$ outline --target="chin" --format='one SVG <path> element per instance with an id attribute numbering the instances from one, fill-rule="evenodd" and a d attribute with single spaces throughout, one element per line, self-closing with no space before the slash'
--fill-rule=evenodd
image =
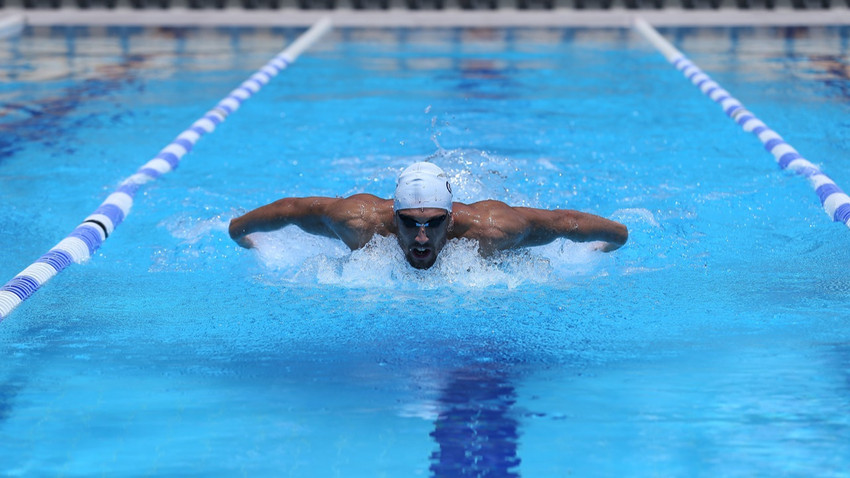
<path id="1" fill-rule="evenodd" d="M 407 255 L 407 260 L 409 264 L 413 267 L 417 269 L 423 270 L 431 268 L 436 261 L 437 255 L 432 253 L 426 258 L 421 259 L 414 257 L 411 255 Z"/>

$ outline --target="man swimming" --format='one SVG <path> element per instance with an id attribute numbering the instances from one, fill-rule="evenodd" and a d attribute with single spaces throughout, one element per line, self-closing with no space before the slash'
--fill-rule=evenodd
<path id="1" fill-rule="evenodd" d="M 311 234 L 341 239 L 352 250 L 364 247 L 376 234 L 384 236 L 395 235 L 407 261 L 414 267 L 420 269 L 430 268 L 449 239 L 466 238 L 477 241 L 481 255 L 488 256 L 502 250 L 543 245 L 562 237 L 577 242 L 601 241 L 600 250 L 607 252 L 619 248 L 627 241 L 628 231 L 624 225 L 595 215 L 571 210 L 549 210 L 510 206 L 494 199 L 468 204 L 453 202 L 451 186 L 444 171 L 432 163 L 418 162 L 405 169 L 398 177 L 394 198 L 390 200 L 367 194 L 357 194 L 344 198 L 314 197 L 281 199 L 230 220 L 229 231 L 231 238 L 244 248 L 253 248 L 250 233 L 273 231 L 289 225 L 295 225 Z"/>

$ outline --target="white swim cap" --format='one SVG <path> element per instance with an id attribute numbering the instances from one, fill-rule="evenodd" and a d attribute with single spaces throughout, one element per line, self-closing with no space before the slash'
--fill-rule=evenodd
<path id="1" fill-rule="evenodd" d="M 405 169 L 398 177 L 394 198 L 394 211 L 407 209 L 430 208 L 437 208 L 452 212 L 452 191 L 446 173 L 434 164 L 425 162 L 417 162 Z"/>

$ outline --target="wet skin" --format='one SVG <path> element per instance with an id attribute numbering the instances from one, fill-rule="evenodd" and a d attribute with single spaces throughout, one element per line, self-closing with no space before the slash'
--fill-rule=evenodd
<path id="1" fill-rule="evenodd" d="M 362 193 L 345 198 L 316 197 L 298 198 L 283 198 L 232 219 L 228 228 L 231 238 L 243 247 L 250 248 L 254 246 L 248 235 L 257 232 L 270 232 L 293 224 L 311 234 L 340 239 L 353 250 L 364 247 L 376 235 L 388 236 L 395 235 L 407 261 L 415 268 L 426 269 L 433 265 L 448 239 L 461 238 L 477 241 L 482 256 L 489 256 L 499 251 L 547 244 L 561 237 L 576 242 L 600 241 L 598 249 L 605 252 L 616 250 L 628 241 L 628 229 L 624 225 L 599 216 L 572 210 L 560 209 L 549 210 L 524 207 L 512 207 L 500 201 L 486 200 L 468 204 L 454 201 L 451 214 L 440 208 L 421 208 L 393 211 L 393 201 Z"/>

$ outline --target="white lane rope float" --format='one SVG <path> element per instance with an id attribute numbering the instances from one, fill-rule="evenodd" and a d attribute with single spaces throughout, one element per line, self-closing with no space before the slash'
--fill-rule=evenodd
<path id="1" fill-rule="evenodd" d="M 191 150 L 200 137 L 211 132 L 241 105 L 280 72 L 295 61 L 299 55 L 313 44 L 332 27 L 329 18 L 323 18 L 313 25 L 290 45 L 278 54 L 187 129 L 130 177 L 126 178 L 114 192 L 90 215 L 66 237 L 46 253 L 0 288 L 0 321 L 4 320 L 13 310 L 49 280 L 72 263 L 81 263 L 89 259 L 129 213 L 136 193 L 141 185 L 177 168 L 182 157 Z"/>
<path id="2" fill-rule="evenodd" d="M 8 38 L 19 35 L 23 30 L 26 24 L 26 20 L 23 15 L 19 15 L 2 16 L 2 12 L 0 12 L 0 39 Z"/>
<path id="3" fill-rule="evenodd" d="M 841 222 L 850 228 L 850 199 L 833 180 L 821 171 L 819 167 L 808 161 L 779 135 L 749 111 L 737 100 L 658 33 L 651 25 L 638 16 L 634 21 L 634 27 L 665 56 L 667 60 L 708 97 L 721 106 L 724 112 L 745 131 L 756 135 L 763 144 L 765 149 L 773 155 L 781 169 L 788 169 L 808 179 L 819 198 L 826 213 L 836 222 Z"/>

